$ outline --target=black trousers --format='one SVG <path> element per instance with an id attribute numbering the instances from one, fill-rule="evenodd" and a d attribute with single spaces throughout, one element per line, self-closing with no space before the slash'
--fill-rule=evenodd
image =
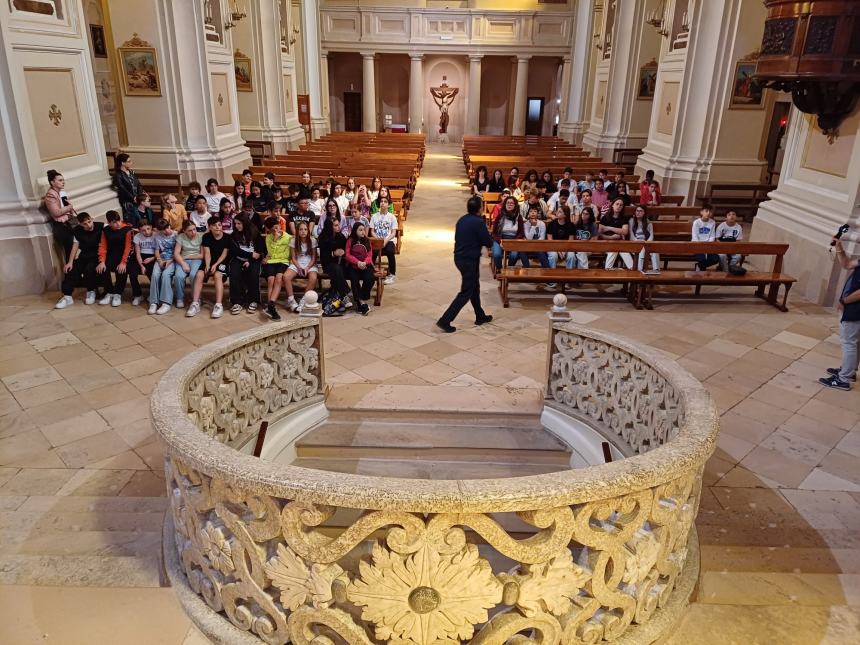
<path id="1" fill-rule="evenodd" d="M 74 240 L 72 227 L 68 223 L 64 223 L 51 220 L 50 223 L 55 242 L 60 245 L 63 250 L 63 263 L 67 262 L 70 255 Z"/>
<path id="2" fill-rule="evenodd" d="M 381 254 L 387 258 L 388 266 L 388 275 L 396 275 L 396 246 L 395 241 L 391 240 L 381 250 Z"/>
<path id="3" fill-rule="evenodd" d="M 124 261 L 120 258 L 115 258 L 108 257 L 106 261 L 106 269 L 102 276 L 103 284 L 106 293 L 122 295 L 127 283 L 129 271 L 133 262 L 136 264 L 136 259 L 129 258 L 126 260 L 126 272 L 120 274 L 117 270 L 118 265 Z M 115 277 L 112 281 L 111 273 L 115 273 Z"/>
<path id="4" fill-rule="evenodd" d="M 73 263 L 71 270 L 65 274 L 61 287 L 62 294 L 66 296 L 71 296 L 75 288 L 82 287 L 86 287 L 86 291 L 96 291 L 98 286 L 103 282 L 102 277 L 96 273 L 96 268 L 99 262 L 98 256 L 86 257 L 79 256 Z"/>
<path id="5" fill-rule="evenodd" d="M 127 273 L 131 282 L 132 294 L 133 298 L 142 296 L 142 289 L 139 280 L 139 275 L 144 275 L 151 280 L 151 278 L 156 261 L 145 264 L 142 271 L 134 254 L 129 256 L 127 267 Z M 155 256 L 145 255 L 141 255 L 142 259 L 144 260 Z M 122 291 L 117 292 L 122 294 Z M 123 287 L 124 289 L 124 280 Z"/>
<path id="6" fill-rule="evenodd" d="M 244 306 L 260 302 L 260 289 L 259 285 L 261 266 L 261 260 L 251 260 L 248 267 L 244 268 L 244 260 L 235 258 L 230 261 L 229 274 L 230 301 L 232 305 L 238 304 Z"/>
<path id="7" fill-rule="evenodd" d="M 699 269 L 703 271 L 707 269 L 711 266 L 719 264 L 720 259 L 718 254 L 696 254 L 697 265 Z"/>
<path id="8" fill-rule="evenodd" d="M 479 259 L 455 259 L 455 264 L 461 275 L 461 290 L 455 297 L 451 304 L 438 321 L 449 325 L 457 316 L 467 302 L 471 302 L 476 319 L 483 318 L 485 314 L 480 301 Z"/>
<path id="9" fill-rule="evenodd" d="M 349 292 L 349 287 L 347 283 L 346 276 L 343 263 L 333 263 L 325 264 L 323 268 L 326 274 L 330 277 L 331 287 L 338 295 L 343 296 L 347 295 Z"/>
<path id="10" fill-rule="evenodd" d="M 354 267 L 350 267 L 349 275 L 352 288 L 353 298 L 355 304 L 370 298 L 371 290 L 375 281 L 375 271 L 373 266 L 369 264 L 364 270 Z"/>

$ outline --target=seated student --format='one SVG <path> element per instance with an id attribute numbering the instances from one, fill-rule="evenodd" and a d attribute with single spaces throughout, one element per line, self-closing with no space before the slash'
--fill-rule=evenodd
<path id="1" fill-rule="evenodd" d="M 598 219 L 594 207 L 589 205 L 583 209 L 574 219 L 574 238 L 579 241 L 586 241 L 598 239 L 599 233 L 599 228 Z M 579 269 L 589 269 L 589 253 L 585 252 L 576 252 L 577 265 Z"/>
<path id="2" fill-rule="evenodd" d="M 336 181 L 333 186 L 332 192 L 328 199 L 334 201 L 338 206 L 340 216 L 342 217 L 349 206 L 351 201 L 354 196 L 354 192 L 349 198 L 344 193 L 344 189 L 343 185 Z M 354 179 L 353 184 L 354 186 Z"/>
<path id="3" fill-rule="evenodd" d="M 170 311 L 173 298 L 173 292 L 172 285 L 176 268 L 174 258 L 177 239 L 176 233 L 171 229 L 167 220 L 163 218 L 156 223 L 156 256 L 151 273 L 149 299 L 150 304 L 148 314 L 164 315 Z"/>
<path id="4" fill-rule="evenodd" d="M 628 219 L 624 215 L 624 205 L 622 200 L 615 200 L 612 204 L 610 209 L 606 214 L 601 216 L 599 227 L 599 237 L 603 240 L 629 240 L 629 226 Z M 615 263 L 620 253 L 613 251 L 609 251 L 606 255 L 605 268 L 612 271 L 615 267 Z M 633 265 L 632 255 L 623 251 L 620 256 L 627 269 L 632 269 Z"/>
<path id="5" fill-rule="evenodd" d="M 276 202 L 270 201 L 265 210 L 261 213 L 254 213 L 250 220 L 257 228 L 260 231 L 266 231 L 268 228 L 265 223 L 269 217 L 276 217 L 279 221 L 281 225 L 281 232 L 289 232 L 287 220 L 279 213 L 281 212 Z"/>
<path id="6" fill-rule="evenodd" d="M 348 273 L 351 284 L 355 310 L 364 315 L 369 314 L 369 307 L 364 301 L 368 300 L 375 280 L 375 270 L 371 253 L 371 243 L 367 233 L 367 227 L 358 221 L 353 227 L 345 247 L 345 256 L 349 269 Z"/>
<path id="7" fill-rule="evenodd" d="M 192 292 L 192 301 L 186 313 L 187 318 L 195 316 L 201 311 L 200 299 L 204 282 L 211 277 L 214 281 L 215 293 L 215 303 L 211 314 L 211 318 L 220 318 L 223 313 L 224 280 L 228 277 L 230 254 L 230 238 L 224 234 L 219 216 L 211 216 L 208 223 L 209 231 L 203 235 L 201 244 L 203 253 L 203 266 L 195 276 Z"/>
<path id="8" fill-rule="evenodd" d="M 586 190 L 591 191 L 594 189 L 595 184 L 594 180 L 594 176 L 592 172 L 586 172 L 584 180 L 580 181 L 578 184 L 578 188 L 581 193 Z"/>
<path id="9" fill-rule="evenodd" d="M 72 296 L 75 288 L 82 287 L 86 288 L 85 304 L 90 305 L 96 302 L 96 291 L 101 281 L 96 269 L 99 263 L 98 251 L 104 225 L 100 222 L 94 222 L 88 212 L 82 212 L 75 215 L 78 225 L 72 229 L 73 241 L 68 261 L 64 267 L 64 275 L 61 287 L 62 296 L 54 307 L 60 310 L 74 303 Z"/>
<path id="10" fill-rule="evenodd" d="M 189 220 L 183 226 L 183 230 L 177 237 L 174 253 L 174 278 L 176 298 L 176 307 L 180 309 L 184 308 L 184 285 L 187 276 L 191 284 L 194 285 L 195 277 L 203 262 L 203 254 L 201 246 L 202 240 L 202 234 L 198 233 L 195 224 Z M 172 299 L 173 294 L 164 288 L 162 295 L 160 293 L 161 300 L 169 303 Z"/>
<path id="11" fill-rule="evenodd" d="M 511 193 L 514 198 L 521 204 L 527 197 L 531 187 L 527 182 L 517 178 L 513 186 Z"/>
<path id="12" fill-rule="evenodd" d="M 557 191 L 557 186 L 550 170 L 545 170 L 542 174 L 539 183 L 539 188 L 543 187 L 543 195 L 548 196 L 553 194 Z"/>
<path id="13" fill-rule="evenodd" d="M 299 194 L 299 198 L 305 198 L 303 197 L 311 198 L 312 192 L 314 186 L 311 173 L 306 170 L 302 174 L 301 179 L 301 183 L 298 187 Z"/>
<path id="14" fill-rule="evenodd" d="M 625 189 L 627 187 L 625 179 L 625 173 L 620 170 L 616 171 L 613 181 L 607 181 L 604 186 L 610 196 L 614 195 L 618 192 L 619 186 L 624 185 Z"/>
<path id="15" fill-rule="evenodd" d="M 561 205 L 555 212 L 556 217 L 547 224 L 546 235 L 546 239 L 557 241 L 569 240 L 574 235 L 574 226 L 571 220 L 569 207 L 565 205 Z M 547 255 L 548 267 L 555 268 L 560 260 L 565 263 L 566 268 L 570 269 L 574 268 L 576 257 L 574 253 L 559 251 L 550 251 Z M 556 284 L 550 283 L 548 288 L 554 288 Z"/>
<path id="16" fill-rule="evenodd" d="M 201 195 L 198 195 L 194 202 L 192 210 L 189 212 L 188 217 L 189 221 L 194 225 L 197 231 L 202 234 L 208 230 L 208 221 L 211 216 L 208 211 L 208 203 L 205 196 Z"/>
<path id="17" fill-rule="evenodd" d="M 358 188 L 354 177 L 348 177 L 345 186 L 342 191 L 341 196 L 346 200 L 346 204 L 342 207 L 342 215 L 348 206 L 355 198 Z M 341 201 L 337 203 L 341 206 Z"/>
<path id="18" fill-rule="evenodd" d="M 233 204 L 229 198 L 225 197 L 220 201 L 219 210 L 217 214 L 221 221 L 222 225 L 222 230 L 225 235 L 231 235 L 233 230 L 233 222 L 235 215 L 235 210 Z"/>
<path id="19" fill-rule="evenodd" d="M 195 181 L 191 181 L 188 185 L 188 194 L 185 201 L 185 210 L 189 213 L 194 209 L 194 205 L 197 197 L 201 195 L 202 188 L 199 182 Z"/>
<path id="20" fill-rule="evenodd" d="M 182 226 L 184 222 L 187 218 L 188 214 L 184 206 L 178 203 L 177 197 L 173 193 L 168 193 L 162 197 L 162 206 L 161 217 L 167 220 L 171 229 L 178 233 L 181 232 Z"/>
<path id="21" fill-rule="evenodd" d="M 539 219 L 546 220 L 548 211 L 549 211 L 547 204 L 541 197 L 540 191 L 536 188 L 532 188 L 528 193 L 526 200 L 521 205 L 521 214 L 524 218 L 527 217 L 528 210 L 533 207 L 537 207 L 539 211 Z"/>
<path id="22" fill-rule="evenodd" d="M 482 165 L 475 170 L 475 174 L 472 183 L 471 190 L 473 194 L 483 193 L 489 190 L 490 181 L 487 175 L 487 167 Z"/>
<path id="23" fill-rule="evenodd" d="M 247 308 L 247 313 L 255 313 L 258 309 L 260 297 L 260 275 L 262 259 L 266 252 L 265 241 L 256 227 L 245 214 L 235 217 L 233 233 L 230 237 L 231 242 L 229 279 L 231 310 L 231 314 L 237 315 Z"/>
<path id="24" fill-rule="evenodd" d="M 318 221 L 317 226 L 313 229 L 312 234 L 317 237 L 321 234 L 326 222 L 330 219 L 342 219 L 339 209 L 338 203 L 333 199 L 329 198 L 326 202 L 323 210 Z"/>
<path id="25" fill-rule="evenodd" d="M 152 273 L 156 262 L 157 239 L 155 235 L 153 226 L 148 222 L 142 221 L 138 232 L 133 235 L 132 241 L 133 245 L 132 255 L 127 267 L 132 289 L 132 306 L 138 306 L 143 300 L 142 290 L 139 280 L 139 275 L 144 275 L 151 280 Z"/>
<path id="26" fill-rule="evenodd" d="M 366 192 L 366 200 L 369 208 L 373 201 L 375 201 L 378 197 L 383 184 L 381 178 L 378 176 L 374 176 L 371 181 L 371 185 Z"/>
<path id="27" fill-rule="evenodd" d="M 600 179 L 605 190 L 609 193 L 611 182 L 608 176 L 608 172 L 605 168 L 598 171 L 598 177 L 594 180 Z"/>
<path id="28" fill-rule="evenodd" d="M 273 172 L 266 172 L 262 178 L 261 187 L 261 195 L 267 202 L 273 200 L 273 192 L 275 184 L 275 176 Z"/>
<path id="29" fill-rule="evenodd" d="M 259 182 L 253 181 L 250 188 L 251 193 L 248 201 L 251 203 L 254 212 L 260 214 L 264 213 L 267 209 L 268 204 L 271 200 L 265 199 L 262 195 L 262 188 Z"/>
<path id="30" fill-rule="evenodd" d="M 558 190 L 551 195 L 546 201 L 549 213 L 555 213 L 560 205 L 576 206 L 576 197 L 570 192 L 570 179 L 562 179 L 558 185 Z M 565 200 L 562 202 L 562 196 Z"/>
<path id="31" fill-rule="evenodd" d="M 488 187 L 488 191 L 491 192 L 501 193 L 507 186 L 507 184 L 504 178 L 503 173 L 500 169 L 496 169 L 493 173 L 492 177 L 489 182 Z"/>
<path id="32" fill-rule="evenodd" d="M 547 227 L 545 222 L 539 219 L 540 210 L 538 206 L 533 205 L 528 208 L 526 221 L 524 223 L 524 239 L 529 240 L 546 240 Z M 546 268 L 550 266 L 548 262 L 547 253 L 540 252 L 535 254 L 523 253 L 521 256 L 523 267 L 529 268 L 530 264 L 530 259 L 536 257 L 541 267 Z"/>
<path id="33" fill-rule="evenodd" d="M 515 166 L 511 168 L 507 181 L 507 187 L 513 190 L 518 183 L 519 179 L 519 168 Z"/>
<path id="34" fill-rule="evenodd" d="M 722 242 L 740 242 L 743 238 L 743 231 L 740 225 L 737 221 L 737 213 L 733 210 L 729 210 L 726 214 L 726 220 L 717 226 L 716 233 L 716 240 Z M 740 268 L 744 257 L 740 254 L 719 254 L 720 266 L 722 271 L 728 272 L 730 267 Z"/>
<path id="35" fill-rule="evenodd" d="M 696 242 L 714 242 L 716 239 L 716 223 L 713 217 L 713 211 L 711 206 L 705 204 L 700 211 L 700 217 L 693 222 L 691 236 L 691 241 Z M 711 266 L 719 264 L 720 260 L 718 254 L 696 254 L 696 271 L 702 271 L 706 270 Z"/>
<path id="36" fill-rule="evenodd" d="M 206 181 L 206 191 L 207 209 L 211 215 L 217 215 L 219 211 L 221 202 L 226 196 L 219 189 L 219 185 L 217 179 L 211 178 Z"/>
<path id="37" fill-rule="evenodd" d="M 610 205 L 610 200 L 608 192 L 605 190 L 603 180 L 599 178 L 594 181 L 595 185 L 594 188 L 591 192 L 591 199 L 592 203 L 598 210 L 601 214 L 608 212 Z"/>
<path id="38" fill-rule="evenodd" d="M 494 241 L 492 252 L 494 265 L 497 271 L 502 268 L 503 250 L 501 244 L 502 240 L 524 239 L 525 235 L 524 228 L 524 223 L 519 205 L 513 196 L 508 196 L 503 199 L 498 216 L 494 220 L 491 233 Z M 509 264 L 513 265 L 518 257 L 517 252 L 509 253 Z"/>
<path id="39" fill-rule="evenodd" d="M 282 187 L 278 184 L 274 184 L 271 190 L 272 194 L 272 199 L 264 205 L 264 208 L 268 208 L 268 204 L 273 201 L 276 205 L 274 212 L 276 214 L 282 216 L 287 212 L 287 204 L 288 198 L 284 196 Z M 264 228 L 257 227 L 262 231 Z"/>
<path id="40" fill-rule="evenodd" d="M 312 191 L 308 206 L 316 221 L 319 221 L 325 206 L 325 201 L 321 196 L 321 190 L 319 186 L 315 186 Z"/>
<path id="41" fill-rule="evenodd" d="M 310 229 L 315 223 L 315 218 L 309 207 L 310 203 L 310 197 L 301 196 L 298 201 L 298 206 L 295 213 L 288 218 L 289 231 L 294 237 L 297 231 L 296 228 L 299 223 L 306 223 Z"/>
<path id="42" fill-rule="evenodd" d="M 243 195 L 245 197 L 250 197 L 250 188 L 253 181 L 253 173 L 250 168 L 247 168 L 242 171 L 242 178 L 241 180 L 244 186 Z"/>
<path id="43" fill-rule="evenodd" d="M 296 233 L 292 240 L 290 248 L 290 263 L 284 277 L 284 284 L 288 295 L 287 306 L 294 313 L 300 312 L 304 305 L 304 296 L 299 304 L 295 299 L 292 281 L 297 277 L 307 279 L 306 291 L 315 289 L 318 277 L 317 254 L 317 242 L 310 234 L 309 223 L 301 221 L 296 224 Z"/>
<path id="44" fill-rule="evenodd" d="M 656 206 L 660 205 L 661 199 L 661 193 L 659 184 L 654 178 L 654 171 L 649 169 L 646 173 L 645 178 L 640 184 L 640 198 L 639 203 L 648 206 Z"/>
<path id="45" fill-rule="evenodd" d="M 242 179 L 239 179 L 235 181 L 232 195 L 228 195 L 234 206 L 237 213 L 242 211 L 245 200 L 246 202 L 246 197 L 250 197 L 250 186 L 246 186 Z M 248 191 L 246 196 L 246 190 Z"/>
<path id="46" fill-rule="evenodd" d="M 290 246 L 292 238 L 282 227 L 281 219 L 275 216 L 269 216 L 265 221 L 266 233 L 265 238 L 266 252 L 263 262 L 262 270 L 267 282 L 267 302 L 265 313 L 269 318 L 276 321 L 281 319 L 276 307 L 276 303 L 290 262 Z"/>
<path id="47" fill-rule="evenodd" d="M 398 228 L 398 222 L 396 217 L 389 208 L 389 198 L 382 194 L 378 200 L 379 210 L 370 217 L 370 231 L 372 236 L 383 240 L 383 247 L 380 253 L 387 258 L 388 274 L 384 280 L 384 284 L 388 285 L 394 283 L 396 279 L 396 236 Z"/>
<path id="48" fill-rule="evenodd" d="M 133 229 L 139 229 L 143 222 L 147 222 L 152 226 L 154 219 L 154 214 L 151 208 L 151 200 L 148 194 L 142 193 L 135 197 L 136 208 L 129 210 L 123 212 L 123 221 L 130 224 Z"/>
<path id="49" fill-rule="evenodd" d="M 595 215 L 595 219 L 599 219 L 600 213 L 599 209 L 594 206 L 592 202 L 592 190 L 586 189 L 580 192 L 578 203 L 576 204 L 575 209 L 577 214 L 581 213 L 582 210 L 586 208 L 592 209 Z"/>
<path id="50" fill-rule="evenodd" d="M 116 307 L 121 305 L 122 294 L 126 286 L 129 257 L 132 251 L 132 229 L 130 225 L 121 221 L 119 213 L 113 209 L 106 212 L 107 225 L 103 227 L 98 249 L 99 263 L 96 268 L 97 273 L 104 276 L 105 296 L 99 301 L 99 305 L 110 305 Z M 111 281 L 111 273 L 115 273 L 115 280 Z"/>
<path id="51" fill-rule="evenodd" d="M 628 184 L 624 181 L 613 183 L 614 191 L 610 193 L 610 201 L 614 201 L 616 199 L 620 199 L 625 202 L 625 206 L 630 206 L 632 202 L 631 198 L 628 193 Z"/>
<path id="52" fill-rule="evenodd" d="M 383 185 L 379 191 L 379 196 L 371 203 L 370 212 L 371 215 L 380 211 L 380 200 L 384 197 L 388 203 L 388 212 L 394 214 L 395 210 L 393 202 L 391 198 L 389 189 Z"/>
<path id="53" fill-rule="evenodd" d="M 646 208 L 639 204 L 635 209 L 633 217 L 629 221 L 630 240 L 635 241 L 654 241 L 654 229 L 653 225 L 647 216 Z M 651 269 L 650 273 L 656 274 L 660 274 L 660 258 L 658 253 L 651 253 Z M 638 253 L 638 263 L 637 267 L 640 272 L 644 272 L 644 266 L 646 253 L 644 248 Z"/>
<path id="54" fill-rule="evenodd" d="M 347 239 L 341 232 L 341 219 L 335 214 L 325 219 L 318 239 L 319 249 L 319 260 L 325 273 L 329 276 L 335 301 L 340 301 L 340 309 L 345 309 L 352 305 L 348 300 L 349 287 L 346 278 L 346 272 L 347 268 L 345 256 Z"/>
<path id="55" fill-rule="evenodd" d="M 532 168 L 528 170 L 525 176 L 525 180 L 529 183 L 531 187 L 536 187 L 539 180 L 539 176 L 536 170 Z"/>

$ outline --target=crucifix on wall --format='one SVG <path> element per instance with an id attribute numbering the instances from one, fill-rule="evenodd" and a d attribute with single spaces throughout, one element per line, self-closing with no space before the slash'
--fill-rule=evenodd
<path id="1" fill-rule="evenodd" d="M 459 91 L 459 88 L 454 88 L 447 85 L 447 76 L 443 76 L 441 85 L 436 87 L 431 87 L 430 90 L 435 103 L 440 108 L 439 130 L 439 134 L 446 134 L 450 119 L 449 112 L 449 108 Z"/>

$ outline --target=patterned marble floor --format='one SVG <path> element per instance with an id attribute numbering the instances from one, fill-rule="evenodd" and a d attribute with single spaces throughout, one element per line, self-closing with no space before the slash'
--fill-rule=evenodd
<path id="1" fill-rule="evenodd" d="M 175 312 L 162 317 L 147 316 L 144 308 L 86 306 L 81 303 L 62 311 L 52 310 L 56 293 L 0 301 L 0 516 L 0 642 L 12 645 L 39 642 L 65 644 L 113 642 L 174 645 L 204 642 L 177 605 L 161 573 L 159 550 L 164 498 L 161 452 L 148 421 L 148 394 L 165 368 L 192 348 L 264 322 L 248 315 L 187 319 Z M 597 297 L 571 299 L 574 321 L 633 337 L 672 356 L 707 384 L 723 415 L 719 448 L 708 464 L 698 527 L 702 548 L 702 571 L 691 610 L 670 642 L 712 645 L 851 643 L 860 631 L 860 390 L 844 393 L 823 389 L 815 382 L 825 369 L 840 362 L 835 313 L 795 299 L 786 315 L 750 297 L 732 301 L 662 301 L 654 312 L 637 312 L 619 298 Z M 431 147 L 409 219 L 396 284 L 386 289 L 384 304 L 369 315 L 325 320 L 327 372 L 331 382 L 365 384 L 346 394 L 358 400 L 380 382 L 435 400 L 427 384 L 477 388 L 498 387 L 532 396 L 544 376 L 549 294 L 527 289 L 504 311 L 488 272 L 483 275 L 483 297 L 495 323 L 477 329 L 464 312 L 456 335 L 439 334 L 432 324 L 455 293 L 458 281 L 451 260 L 452 224 L 463 211 L 462 165 L 456 146 Z"/>

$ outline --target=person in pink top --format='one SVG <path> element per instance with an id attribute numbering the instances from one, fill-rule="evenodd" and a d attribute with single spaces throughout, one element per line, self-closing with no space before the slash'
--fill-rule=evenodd
<path id="1" fill-rule="evenodd" d="M 591 194 L 592 203 L 599 211 L 602 214 L 609 210 L 610 202 L 609 195 L 604 186 L 604 180 L 598 177 L 595 181 L 595 186 Z"/>

